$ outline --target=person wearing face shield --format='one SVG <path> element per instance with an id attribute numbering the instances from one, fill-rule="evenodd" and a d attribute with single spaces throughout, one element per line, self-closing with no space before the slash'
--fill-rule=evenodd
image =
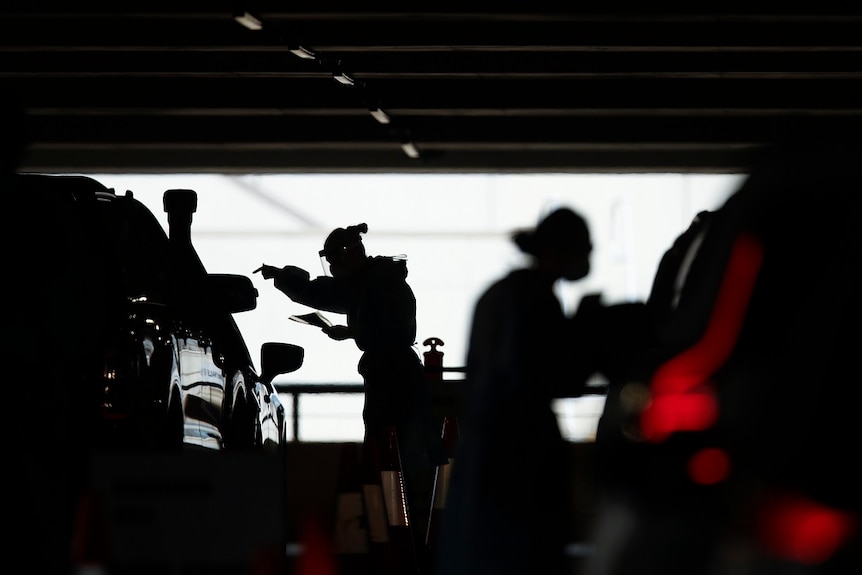
<path id="1" fill-rule="evenodd" d="M 382 437 L 388 425 L 396 428 L 414 534 L 420 541 L 419 527 L 426 525 L 421 519 L 430 509 L 430 485 L 435 467 L 448 462 L 439 429 L 434 423 L 423 365 L 414 347 L 417 332 L 415 295 L 407 281 L 408 269 L 404 257 L 368 256 L 361 236 L 369 227 L 364 223 L 333 230 L 327 237 L 319 254 L 329 274 L 312 279 L 306 270 L 290 265 L 279 268 L 263 264 L 259 270 L 265 279 L 273 279 L 275 287 L 296 302 L 317 309 L 346 315 L 346 324 L 321 328 L 333 340 L 353 339 L 361 354 L 357 369 L 364 382 L 363 418 L 366 437 Z"/>

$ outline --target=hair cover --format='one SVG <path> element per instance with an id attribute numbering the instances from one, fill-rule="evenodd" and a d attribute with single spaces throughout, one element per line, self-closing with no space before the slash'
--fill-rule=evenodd
<path id="1" fill-rule="evenodd" d="M 344 228 L 337 228 L 331 232 L 325 240 L 322 252 L 323 255 L 337 254 L 344 249 L 355 245 L 361 242 L 361 234 L 368 232 L 368 224 L 362 223 Z"/>
<path id="2" fill-rule="evenodd" d="M 588 227 L 584 218 L 569 208 L 558 208 L 542 219 L 534 230 L 524 230 L 514 233 L 512 237 L 514 242 L 522 252 L 535 256 L 547 252 L 564 252 L 589 250 L 591 244 Z"/>

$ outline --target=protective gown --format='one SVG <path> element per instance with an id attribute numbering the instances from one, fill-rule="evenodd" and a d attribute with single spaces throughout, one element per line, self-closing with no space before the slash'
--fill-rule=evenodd
<path id="1" fill-rule="evenodd" d="M 357 346 L 362 351 L 357 370 L 363 378 L 365 397 L 363 416 L 367 434 L 379 432 L 388 425 L 396 426 L 403 467 L 410 470 L 428 469 L 447 462 L 439 428 L 432 419 L 426 379 L 421 361 L 413 347 L 417 333 L 415 295 L 406 280 L 408 271 L 406 261 L 384 256 L 369 256 L 367 264 L 354 275 L 344 278 L 322 276 L 311 280 L 307 271 L 291 266 L 280 269 L 274 277 L 274 286 L 294 301 L 321 310 L 344 314 Z"/>

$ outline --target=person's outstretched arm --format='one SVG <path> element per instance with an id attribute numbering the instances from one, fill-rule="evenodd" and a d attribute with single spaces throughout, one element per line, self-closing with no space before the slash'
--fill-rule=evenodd
<path id="1" fill-rule="evenodd" d="M 289 265 L 281 268 L 264 264 L 254 272 L 261 272 L 263 279 L 273 279 L 274 286 L 294 301 L 317 309 L 341 313 L 346 313 L 344 299 L 339 293 L 335 278 L 324 276 L 318 277 L 312 280 L 308 271 L 298 267 Z"/>

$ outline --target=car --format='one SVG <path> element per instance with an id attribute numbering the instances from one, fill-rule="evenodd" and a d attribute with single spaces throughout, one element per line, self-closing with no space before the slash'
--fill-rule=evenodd
<path id="1" fill-rule="evenodd" d="M 232 314 L 255 309 L 258 292 L 246 275 L 209 274 L 191 242 L 191 225 L 198 198 L 194 190 L 170 189 L 162 197 L 168 217 L 167 234 L 152 212 L 129 191 L 120 194 L 90 177 L 76 175 L 18 174 L 14 185 L 16 222 L 21 227 L 18 271 L 24 271 L 21 300 L 29 301 L 18 320 L 32 336 L 23 340 L 48 344 L 36 346 L 31 363 L 52 366 L 50 377 L 59 377 L 67 384 L 58 392 L 69 409 L 64 416 L 84 447 L 134 449 L 277 450 L 284 440 L 285 413 L 271 380 L 278 374 L 295 371 L 302 365 L 304 350 L 299 346 L 277 342 L 265 343 L 261 350 L 261 372 L 257 370 Z M 64 360 L 47 361 L 38 351 Z"/>
<path id="2" fill-rule="evenodd" d="M 862 476 L 855 453 L 862 439 L 857 413 L 862 402 L 858 355 L 862 317 L 862 248 L 857 221 L 862 205 L 859 151 L 840 142 L 776 142 L 738 189 L 718 209 L 699 213 L 661 258 L 648 303 L 654 320 L 652 339 L 632 371 L 611 384 L 596 439 L 597 482 L 605 492 L 598 524 L 625 516 L 634 528 L 605 534 L 596 542 L 598 565 L 612 565 L 612 572 L 687 573 L 731 573 L 743 564 L 750 573 L 804 572 L 813 575 L 862 572 L 862 499 L 859 488 Z"/>

